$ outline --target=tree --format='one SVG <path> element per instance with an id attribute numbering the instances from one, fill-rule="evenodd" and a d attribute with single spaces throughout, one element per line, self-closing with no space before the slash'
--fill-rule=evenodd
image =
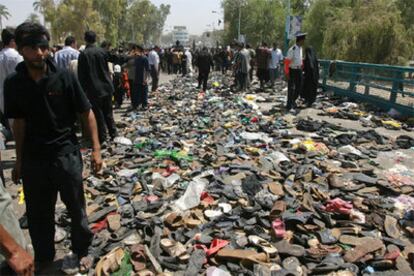
<path id="1" fill-rule="evenodd" d="M 26 20 L 27 22 L 38 23 L 40 24 L 40 19 L 38 14 L 34 13 L 30 13 L 27 19 Z"/>
<path id="2" fill-rule="evenodd" d="M 101 21 L 105 29 L 105 34 L 104 32 L 105 39 L 109 41 L 114 45 L 118 42 L 119 37 L 120 23 L 121 21 L 125 20 L 125 15 L 127 15 L 123 12 L 127 7 L 127 0 L 94 0 L 94 9 L 98 11 Z"/>
<path id="3" fill-rule="evenodd" d="M 255 45 L 263 41 L 272 42 L 280 41 L 283 37 L 285 12 L 282 1 L 280 0 L 269 0 L 265 1 L 261 0 L 248 0 L 240 4 L 239 2 L 232 0 L 225 0 L 221 3 L 224 9 L 224 18 L 226 29 L 224 37 L 225 43 L 229 43 L 238 37 L 238 25 L 239 7 L 241 12 L 241 34 L 245 34 L 248 43 Z"/>
<path id="4" fill-rule="evenodd" d="M 127 23 L 125 27 L 125 40 L 129 39 L 137 43 L 143 43 L 149 45 L 158 43 L 160 39 L 165 22 L 167 17 L 170 12 L 170 5 L 162 5 L 158 8 L 148 0 L 134 0 L 130 5 L 127 11 L 126 20 Z"/>
<path id="5" fill-rule="evenodd" d="M 325 0 L 315 0 L 312 4 L 308 12 L 305 16 L 304 25 L 304 29 L 308 32 L 307 43 L 313 45 L 320 57 L 331 59 L 341 59 L 349 61 L 396 64 L 405 65 L 412 55 L 413 35 L 410 20 L 414 21 L 409 15 L 404 20 L 404 14 L 412 8 L 414 12 L 414 6 L 413 1 L 398 0 L 394 1 L 376 0 L 345 0 L 341 1 Z"/>
<path id="6" fill-rule="evenodd" d="M 45 26 L 47 21 L 49 24 L 53 24 L 55 20 L 56 16 L 56 6 L 54 0 L 38 0 L 34 2 L 33 3 L 33 9 L 43 15 L 44 21 L 43 23 Z"/>
<path id="7" fill-rule="evenodd" d="M 83 41 L 84 32 L 87 30 L 92 30 L 96 32 L 99 40 L 104 38 L 104 28 L 101 22 L 99 13 L 93 7 L 93 0 L 64 0 L 57 6 L 57 10 L 56 12 L 58 16 L 52 27 L 53 32 L 55 35 L 55 42 L 59 41 L 63 41 L 66 36 L 71 35 L 75 36 L 78 41 Z"/>
<path id="8" fill-rule="evenodd" d="M 1 4 L 0 5 L 0 30 L 3 29 L 3 19 L 9 19 L 10 15 L 11 16 L 6 6 Z"/>

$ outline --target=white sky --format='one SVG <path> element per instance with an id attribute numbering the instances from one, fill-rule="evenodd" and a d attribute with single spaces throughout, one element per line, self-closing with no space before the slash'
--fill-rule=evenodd
<path id="1" fill-rule="evenodd" d="M 172 29 L 172 26 L 179 25 L 187 26 L 190 34 L 200 34 L 205 31 L 213 29 L 213 24 L 215 29 L 222 29 L 224 25 L 218 26 L 218 19 L 222 19 L 223 15 L 221 7 L 221 0 L 151 0 L 154 4 L 158 6 L 161 4 L 171 4 L 171 12 L 167 19 L 165 26 L 165 31 L 167 32 Z M 9 19 L 3 21 L 3 26 L 16 26 L 26 20 L 30 13 L 34 12 L 32 4 L 36 0 L 0 0 L 0 4 L 5 5 L 11 15 Z M 212 13 L 212 11 L 217 11 L 220 13 Z"/>

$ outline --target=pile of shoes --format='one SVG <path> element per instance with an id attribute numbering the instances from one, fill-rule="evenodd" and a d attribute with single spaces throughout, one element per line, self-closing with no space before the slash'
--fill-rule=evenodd
<path id="1" fill-rule="evenodd" d="M 152 101 L 148 111 L 126 113 L 118 125 L 121 135 L 102 152 L 107 166 L 97 177 L 85 172 L 85 190 L 87 198 L 87 213 L 90 225 L 95 234 L 90 253 L 95 259 L 94 269 L 89 273 L 99 275 L 196 275 L 360 275 L 364 274 L 387 275 L 414 275 L 414 245 L 411 239 L 414 235 L 414 164 L 413 135 L 406 135 L 394 140 L 380 134 L 373 127 L 358 131 L 312 118 L 290 118 L 276 109 L 271 112 L 261 112 L 261 104 L 282 102 L 287 90 L 282 82 L 277 83 L 275 89 L 267 89 L 262 93 L 254 93 L 258 85 L 253 83 L 249 92 L 239 93 L 231 91 L 229 78 L 213 76 L 214 89 L 200 93 L 193 78 L 177 79 L 160 87 L 159 92 L 151 95 Z M 56 222 L 68 231 L 67 213 L 60 211 Z M 325 95 L 317 99 L 317 106 L 334 106 Z M 390 161 L 393 167 L 385 168 L 378 163 L 381 158 Z M 355 109 L 359 105 L 342 102 L 343 109 Z M 61 233 L 59 238 L 68 248 L 67 236 Z M 90 153 L 84 151 L 85 159 Z"/>

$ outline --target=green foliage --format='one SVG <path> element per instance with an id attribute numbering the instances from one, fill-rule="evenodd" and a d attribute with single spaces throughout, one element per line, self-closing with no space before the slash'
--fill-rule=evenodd
<path id="1" fill-rule="evenodd" d="M 256 45 L 263 41 L 270 43 L 279 41 L 283 38 L 284 22 L 284 9 L 281 0 L 249 0 L 245 1 L 225 0 L 221 3 L 224 9 L 225 25 L 227 25 L 227 30 L 224 36 L 224 38 L 226 45 L 238 37 L 238 24 L 239 8 L 240 6 L 241 18 L 241 34 L 245 35 L 249 44 Z"/>
<path id="2" fill-rule="evenodd" d="M 303 16 L 303 30 L 308 33 L 307 43 L 315 48 L 319 57 L 329 59 L 340 59 L 350 61 L 376 63 L 396 64 L 405 65 L 407 61 L 413 58 L 414 50 L 414 0 L 409 0 L 290 0 L 290 14 Z M 285 23 L 288 7 L 288 0 L 222 0 L 225 16 L 225 42 L 228 43 L 237 38 L 239 3 L 241 8 L 241 33 L 246 35 L 248 42 L 255 44 L 263 40 L 270 42 L 277 41 L 279 45 L 283 44 Z"/>
<path id="3" fill-rule="evenodd" d="M 126 17 L 125 40 L 129 37 L 131 41 L 136 42 L 142 44 L 155 44 L 159 43 L 162 31 L 165 21 L 167 17 L 170 12 L 170 5 L 162 5 L 158 8 L 154 5 L 148 0 L 138 0 L 133 2 L 132 3 L 127 12 Z"/>
<path id="4" fill-rule="evenodd" d="M 33 3 L 34 9 L 44 15 L 45 21 L 51 29 L 52 38 L 55 43 L 62 42 L 67 35 L 74 35 L 79 41 L 83 41 L 83 35 L 86 30 L 94 30 L 97 34 L 100 40 L 106 40 L 116 45 L 122 41 L 131 41 L 149 44 L 158 42 L 167 17 L 170 12 L 170 5 L 162 5 L 158 8 L 148 0 L 62 0 L 58 1 L 52 0 L 39 0 Z"/>
<path id="5" fill-rule="evenodd" d="M 305 22 L 306 29 L 309 33 L 309 42 L 313 44 L 320 54 L 320 56 L 330 59 L 340 59 L 349 61 L 375 63 L 398 64 L 404 64 L 412 57 L 412 51 L 410 46 L 411 42 L 407 40 L 407 30 L 402 21 L 398 7 L 393 1 L 381 0 L 354 0 L 340 6 L 334 1 L 324 0 L 318 0 L 313 6 L 307 16 Z"/>
<path id="6" fill-rule="evenodd" d="M 85 31 L 89 29 L 95 31 L 99 37 L 103 38 L 104 29 L 100 19 L 99 13 L 93 7 L 93 0 L 63 0 L 60 4 L 56 6 L 56 16 L 55 20 L 51 25 L 53 37 L 55 41 L 63 41 L 67 35 L 74 35 L 78 40 L 83 40 L 83 35 Z"/>

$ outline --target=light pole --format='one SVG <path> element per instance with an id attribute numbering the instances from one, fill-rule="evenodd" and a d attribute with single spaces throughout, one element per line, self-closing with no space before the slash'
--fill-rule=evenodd
<path id="1" fill-rule="evenodd" d="M 289 35 L 290 25 L 291 17 L 290 19 L 291 11 L 291 4 L 290 0 L 285 0 L 287 1 L 286 14 L 285 34 L 285 39 L 284 52 L 285 56 L 287 52 L 289 47 Z"/>
<path id="2" fill-rule="evenodd" d="M 239 0 L 238 3 L 239 4 L 238 9 L 238 41 L 240 41 L 241 29 L 241 0 Z"/>

